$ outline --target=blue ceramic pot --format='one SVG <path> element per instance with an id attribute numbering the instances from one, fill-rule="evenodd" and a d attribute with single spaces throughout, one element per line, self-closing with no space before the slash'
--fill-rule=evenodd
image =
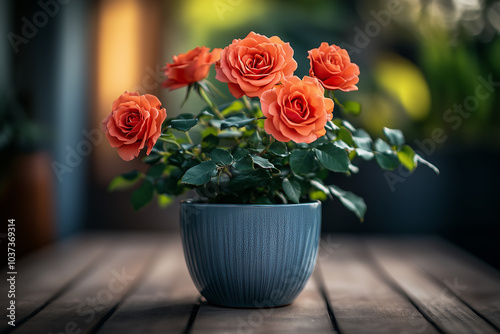
<path id="1" fill-rule="evenodd" d="M 200 293 L 212 304 L 233 307 L 272 307 L 290 304 L 303 289 L 314 268 L 319 244 L 321 221 L 321 203 L 317 202 L 300 204 L 278 205 L 212 204 L 183 201 L 180 206 L 181 234 L 186 262 L 191 276 Z"/>

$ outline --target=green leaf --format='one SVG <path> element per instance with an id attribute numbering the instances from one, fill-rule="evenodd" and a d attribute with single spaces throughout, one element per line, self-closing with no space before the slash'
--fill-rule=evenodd
<path id="1" fill-rule="evenodd" d="M 270 152 L 277 156 L 284 157 L 288 155 L 288 152 L 286 144 L 282 142 L 278 141 L 274 141 L 271 145 L 268 150 L 268 152 Z"/>
<path id="2" fill-rule="evenodd" d="M 252 158 L 254 163 L 261 167 L 262 168 L 275 168 L 275 167 L 271 162 L 270 164 L 269 160 L 256 155 L 253 155 Z"/>
<path id="3" fill-rule="evenodd" d="M 295 174 L 306 174 L 312 171 L 314 167 L 314 163 L 315 157 L 313 152 L 309 150 L 292 150 L 290 157 L 290 166 L 292 170 Z"/>
<path id="4" fill-rule="evenodd" d="M 198 119 L 175 119 L 170 122 L 170 124 L 174 129 L 185 132 L 189 130 L 193 127 L 198 123 Z"/>
<path id="5" fill-rule="evenodd" d="M 370 160 L 374 157 L 374 153 L 370 151 L 366 151 L 366 150 L 360 148 L 356 148 L 355 151 L 358 156 L 365 160 Z"/>
<path id="6" fill-rule="evenodd" d="M 373 143 L 371 138 L 367 132 L 361 129 L 358 129 L 353 135 L 353 140 L 358 148 L 362 149 L 366 151 L 372 151 L 372 145 Z"/>
<path id="7" fill-rule="evenodd" d="M 379 137 L 375 142 L 375 150 L 378 152 L 392 152 L 392 150 L 391 146 L 381 139 Z"/>
<path id="8" fill-rule="evenodd" d="M 153 199 L 154 193 L 154 185 L 149 180 L 145 179 L 141 186 L 132 193 L 131 198 L 131 203 L 135 211 L 139 210 L 148 204 Z"/>
<path id="9" fill-rule="evenodd" d="M 234 161 L 233 157 L 227 150 L 218 148 L 214 148 L 209 155 L 212 160 L 213 161 L 217 164 L 219 165 L 226 166 L 231 165 Z"/>
<path id="10" fill-rule="evenodd" d="M 377 162 L 380 167 L 386 170 L 393 170 L 399 166 L 399 159 L 396 153 L 392 149 L 390 145 L 381 139 L 379 137 L 375 142 L 375 157 Z"/>
<path id="11" fill-rule="evenodd" d="M 351 147 L 354 147 L 354 143 L 352 133 L 346 128 L 342 126 L 339 130 L 338 132 L 337 139 L 340 140 L 341 140 Z"/>
<path id="12" fill-rule="evenodd" d="M 356 195 L 351 192 L 345 191 L 335 186 L 332 185 L 328 187 L 332 195 L 338 198 L 345 207 L 351 211 L 362 221 L 364 220 L 364 216 L 366 212 L 366 205 L 363 199 Z"/>
<path id="13" fill-rule="evenodd" d="M 135 180 L 143 174 L 136 170 L 134 170 L 127 173 L 122 174 L 121 176 L 127 180 Z"/>
<path id="14" fill-rule="evenodd" d="M 386 170 L 393 170 L 399 166 L 399 159 L 397 155 L 393 152 L 389 152 L 385 153 L 376 152 L 375 157 L 377 162 L 380 167 Z"/>
<path id="15" fill-rule="evenodd" d="M 355 101 L 345 101 L 343 104 L 343 110 L 347 113 L 355 115 L 359 115 L 361 112 L 361 104 Z"/>
<path id="16" fill-rule="evenodd" d="M 436 174 L 440 174 L 439 169 L 429 162 L 421 157 L 420 155 L 416 154 L 415 153 L 415 158 L 417 163 L 421 163 L 427 166 L 433 170 Z"/>
<path id="17" fill-rule="evenodd" d="M 182 178 L 181 183 L 186 184 L 197 185 L 201 185 L 209 181 L 210 181 L 211 177 L 215 176 L 217 172 L 217 165 L 212 161 L 206 161 L 188 169 Z"/>
<path id="18" fill-rule="evenodd" d="M 257 197 L 256 204 L 270 205 L 273 204 L 270 199 L 266 196 L 262 196 L 258 198 Z"/>
<path id="19" fill-rule="evenodd" d="M 257 173 L 257 171 L 254 171 L 250 173 L 243 173 L 237 175 L 231 179 L 229 185 L 233 192 L 238 193 L 245 189 L 251 188 L 255 188 L 263 185 L 268 182 L 269 176 L 265 178 L 266 174 Z M 262 171 L 266 172 L 263 169 Z"/>
<path id="20" fill-rule="evenodd" d="M 413 171 L 416 166 L 415 155 L 415 153 L 411 147 L 407 145 L 404 145 L 401 149 L 401 150 L 397 152 L 397 155 L 401 164 L 406 167 L 409 171 Z"/>
<path id="21" fill-rule="evenodd" d="M 173 198 L 169 196 L 161 194 L 158 194 L 157 197 L 158 202 L 158 206 L 161 208 L 165 208 L 166 207 L 172 203 L 173 203 Z"/>
<path id="22" fill-rule="evenodd" d="M 338 130 L 340 129 L 338 125 L 331 121 L 327 121 L 327 122 L 325 126 L 326 129 L 332 131 Z"/>
<path id="23" fill-rule="evenodd" d="M 282 182 L 282 186 L 285 193 L 290 200 L 295 203 L 299 203 L 300 201 L 301 193 L 301 189 L 300 185 L 297 181 L 288 179 L 289 178 L 284 178 Z"/>
<path id="24" fill-rule="evenodd" d="M 240 128 L 254 121 L 256 119 L 254 118 L 247 118 L 243 116 L 234 116 L 226 119 L 222 121 L 220 125 L 220 129 L 222 130 L 226 129 L 230 127 L 235 127 Z"/>
<path id="25" fill-rule="evenodd" d="M 227 130 L 218 134 L 218 137 L 221 138 L 237 138 L 242 136 L 242 132 L 240 131 L 233 131 Z"/>
<path id="26" fill-rule="evenodd" d="M 254 170 L 253 162 L 254 164 L 254 161 L 249 153 L 238 160 L 236 162 L 234 165 L 234 168 L 240 171 Z"/>
<path id="27" fill-rule="evenodd" d="M 315 180 L 310 180 L 310 184 L 315 188 L 320 191 L 324 192 L 326 195 L 330 195 L 330 191 L 329 190 L 322 182 Z"/>
<path id="28" fill-rule="evenodd" d="M 219 138 L 216 136 L 212 134 L 209 134 L 202 139 L 201 143 L 202 151 L 205 152 L 209 152 L 215 148 L 216 148 L 219 143 Z"/>
<path id="29" fill-rule="evenodd" d="M 349 167 L 349 160 L 348 153 L 344 150 L 336 146 L 332 143 L 327 143 L 320 146 L 316 149 L 314 149 L 314 153 L 322 165 L 326 168 L 332 171 L 339 172 L 347 172 Z"/>
<path id="30" fill-rule="evenodd" d="M 240 100 L 234 100 L 234 101 L 223 104 L 219 106 L 219 109 L 223 115 L 227 115 L 241 111 L 245 109 L 245 104 Z"/>
<path id="31" fill-rule="evenodd" d="M 153 165 L 160 161 L 162 159 L 162 155 L 153 153 L 149 154 L 151 155 L 146 156 L 143 160 L 144 163 L 151 165 Z"/>
<path id="32" fill-rule="evenodd" d="M 262 140 L 258 132 L 259 131 L 254 131 L 250 137 L 248 138 L 248 142 L 252 144 L 257 144 L 261 142 Z"/>
<path id="33" fill-rule="evenodd" d="M 181 166 L 185 160 L 185 158 L 183 154 L 178 152 L 170 155 L 167 159 L 168 163 L 175 166 Z"/>
<path id="34" fill-rule="evenodd" d="M 234 151 L 233 156 L 235 160 L 239 160 L 250 153 L 247 149 L 239 147 Z"/>
<path id="35" fill-rule="evenodd" d="M 309 194 L 309 198 L 311 201 L 315 201 L 318 200 L 323 201 L 327 200 L 327 195 L 322 191 L 317 190 L 315 191 L 311 191 Z"/>
<path id="36" fill-rule="evenodd" d="M 403 134 L 401 130 L 397 129 L 392 129 L 385 127 L 384 126 L 383 131 L 385 135 L 388 139 L 390 144 L 397 147 L 398 148 L 404 145 L 405 139 Z"/>
<path id="37" fill-rule="evenodd" d="M 167 167 L 166 164 L 161 163 L 163 164 L 157 164 L 150 167 L 147 172 L 147 175 L 153 178 L 157 178 L 161 176 Z"/>
<path id="38" fill-rule="evenodd" d="M 127 189 L 135 185 L 138 180 L 141 179 L 142 173 L 141 175 L 138 171 L 134 170 L 134 171 L 115 177 L 109 184 L 108 187 L 108 191 L 112 191 L 124 189 Z"/>
<path id="39" fill-rule="evenodd" d="M 341 122 L 343 126 L 347 128 L 347 129 L 353 133 L 356 132 L 356 128 L 350 124 L 351 123 L 345 120 L 342 120 Z"/>

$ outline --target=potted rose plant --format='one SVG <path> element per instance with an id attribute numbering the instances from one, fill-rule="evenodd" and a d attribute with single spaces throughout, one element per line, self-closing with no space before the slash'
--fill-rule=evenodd
<path id="1" fill-rule="evenodd" d="M 124 160 L 133 160 L 145 149 L 144 163 L 150 166 L 146 173 L 135 171 L 117 177 L 110 184 L 111 190 L 141 182 L 131 197 L 133 207 L 138 210 L 152 200 L 155 194 L 163 203 L 194 188 L 200 199 L 183 201 L 181 205 L 181 232 L 187 265 L 194 282 L 201 293 L 209 302 L 219 305 L 245 307 L 285 305 L 291 303 L 302 289 L 313 270 L 317 253 L 321 221 L 321 205 L 318 199 L 337 198 L 362 220 L 367 207 L 360 197 L 324 182 L 329 172 L 355 174 L 359 168 L 353 164 L 353 159 L 374 160 L 384 169 L 394 169 L 401 164 L 411 171 L 420 163 L 432 166 L 406 145 L 401 130 L 384 128 L 386 139 L 372 140 L 368 133 L 333 115 L 335 106 L 344 111 L 359 110 L 360 105 L 349 100 L 342 105 L 334 96 L 335 90 L 350 91 L 357 90 L 359 67 L 351 61 L 346 50 L 323 42 L 319 48 L 309 51 L 310 73 L 302 79 L 293 75 L 297 67 L 291 46 L 275 36 L 270 38 L 252 32 L 243 39 L 236 39 L 222 50 L 199 47 L 173 58 L 173 62 L 166 65 L 163 87 L 173 89 L 187 87 L 186 99 L 193 90 L 208 104 L 199 113 L 184 113 L 167 119 L 167 113 L 156 96 L 125 92 L 113 104 L 111 113 L 104 122 L 104 129 L 110 143 Z M 210 97 L 218 92 L 206 78 L 213 63 L 216 71 L 216 80 L 227 83 L 230 92 L 236 99 L 217 106 Z"/>

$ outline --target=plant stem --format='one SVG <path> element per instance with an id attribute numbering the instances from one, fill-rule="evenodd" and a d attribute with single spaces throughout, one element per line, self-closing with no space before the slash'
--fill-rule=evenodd
<path id="1" fill-rule="evenodd" d="M 246 108 L 249 110 L 247 111 L 252 111 L 251 102 L 250 104 L 250 99 L 245 95 L 244 94 L 242 98 Z"/>
<path id="2" fill-rule="evenodd" d="M 210 99 L 207 95 L 204 89 L 200 87 L 197 91 L 202 98 L 216 115 L 218 118 L 222 120 L 225 119 L 223 115 L 220 112 L 215 104 Z"/>
<path id="3" fill-rule="evenodd" d="M 259 155 L 260 156 L 264 155 L 268 150 L 272 144 L 275 140 L 275 138 L 271 136 L 270 137 L 270 141 L 268 145 L 266 147 Z"/>
<path id="4" fill-rule="evenodd" d="M 188 141 L 191 145 L 195 145 L 194 144 L 187 130 L 185 133 L 185 134 L 188 140 Z"/>
<path id="5" fill-rule="evenodd" d="M 174 144 L 180 149 L 182 149 L 181 145 L 175 141 L 173 140 L 162 137 L 160 137 L 157 139 L 168 143 Z"/>

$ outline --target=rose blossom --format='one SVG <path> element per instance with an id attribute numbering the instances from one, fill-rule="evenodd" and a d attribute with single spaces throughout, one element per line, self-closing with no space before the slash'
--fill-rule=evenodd
<path id="1" fill-rule="evenodd" d="M 165 109 L 161 108 L 161 104 L 157 97 L 149 94 L 141 95 L 136 92 L 126 92 L 113 102 L 111 114 L 103 121 L 104 131 L 109 142 L 112 147 L 116 147 L 118 153 L 122 159 L 128 161 L 138 156 L 140 151 L 146 146 L 148 156 L 161 134 L 161 126 L 167 115 Z"/>
<path id="2" fill-rule="evenodd" d="M 318 79 L 326 89 L 333 90 L 352 91 L 358 89 L 356 85 L 359 80 L 358 76 L 360 73 L 358 65 L 352 63 L 346 50 L 334 45 L 329 46 L 327 42 L 323 42 L 320 47 L 309 51 L 310 66 L 309 75 Z"/>
<path id="3" fill-rule="evenodd" d="M 222 82 L 227 82 L 230 92 L 234 97 L 239 98 L 245 95 L 252 97 L 260 97 L 263 93 L 271 88 L 286 76 L 291 76 L 297 67 L 297 63 L 293 58 L 293 50 L 288 43 L 284 43 L 279 37 L 275 36 L 270 38 L 251 32 L 243 39 L 236 39 L 228 46 L 222 50 L 220 60 L 216 62 L 215 66 L 216 70 L 216 79 Z"/>
<path id="4" fill-rule="evenodd" d="M 325 126 L 328 120 L 332 120 L 332 115 L 334 104 L 332 100 L 324 97 L 324 89 L 317 79 L 305 76 L 302 80 L 296 76 L 291 76 L 284 79 L 272 89 L 265 92 L 261 97 L 262 112 L 266 117 L 264 127 L 266 132 L 279 141 L 283 142 L 287 142 L 291 140 L 297 143 L 309 143 L 326 134 Z"/>
<path id="5" fill-rule="evenodd" d="M 210 48 L 204 47 L 197 47 L 184 54 L 180 54 L 177 56 L 173 56 L 173 63 L 167 63 L 163 69 L 167 78 L 162 84 L 162 87 L 171 90 L 177 89 L 205 79 L 208 75 L 211 66 L 215 61 L 219 59 L 221 49 L 216 48 L 209 52 Z"/>

